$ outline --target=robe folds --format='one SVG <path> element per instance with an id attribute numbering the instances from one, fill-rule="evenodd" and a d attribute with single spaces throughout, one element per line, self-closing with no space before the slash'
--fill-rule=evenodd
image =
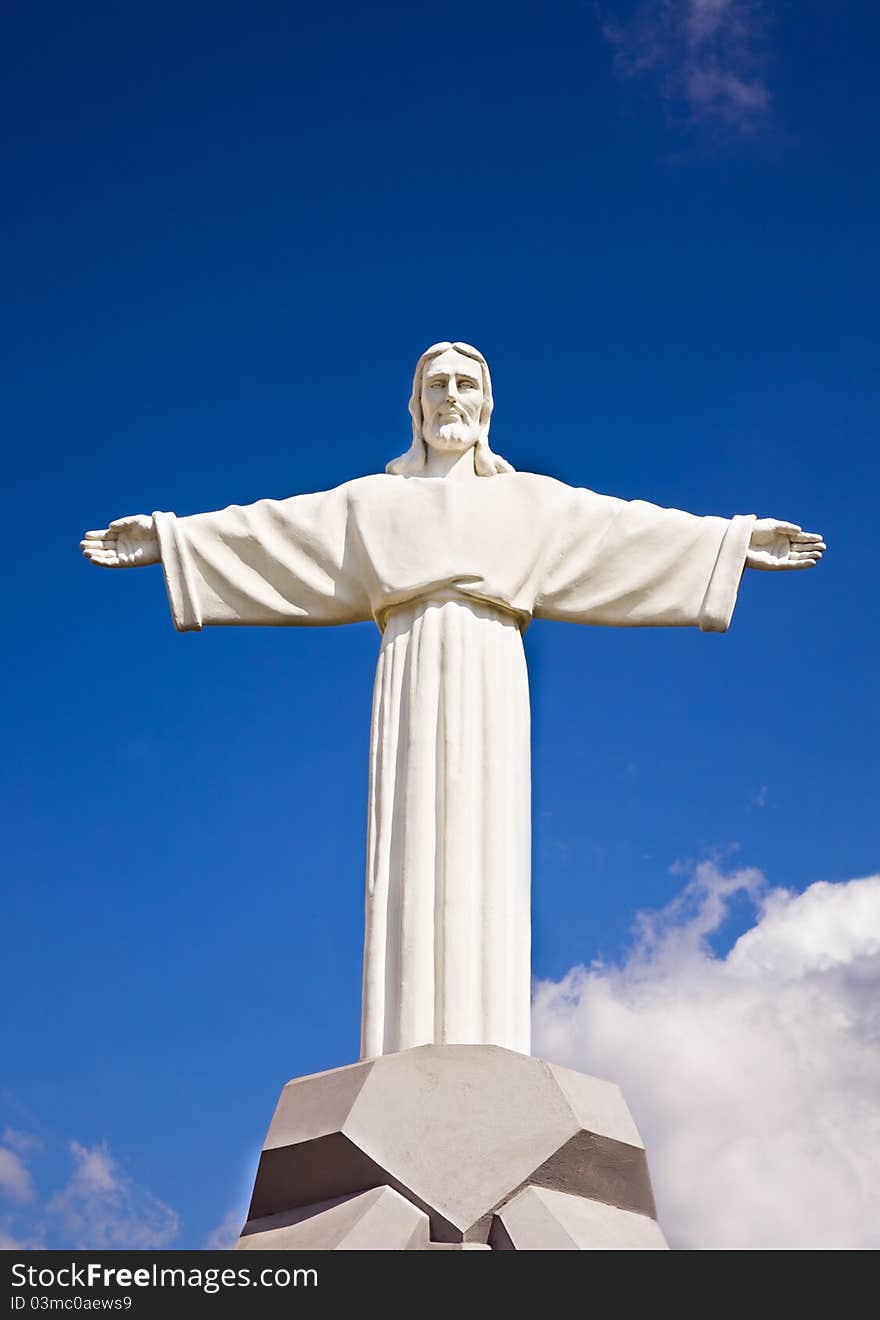
<path id="1" fill-rule="evenodd" d="M 534 474 L 516 472 L 472 480 L 374 475 L 329 490 L 184 517 L 154 513 L 174 627 L 183 632 L 213 625 L 333 625 L 375 620 L 382 634 L 374 689 L 371 733 L 361 1057 L 432 1043 L 496 1044 L 525 1053 L 530 1051 L 530 769 L 528 684 L 521 635 L 533 618 L 612 626 L 691 625 L 706 631 L 726 631 L 736 599 L 755 517 L 703 517 L 638 501 L 627 502 Z"/>

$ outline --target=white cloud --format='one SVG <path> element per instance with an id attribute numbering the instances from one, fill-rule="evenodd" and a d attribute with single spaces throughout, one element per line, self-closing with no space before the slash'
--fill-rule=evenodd
<path id="1" fill-rule="evenodd" d="M 89 1147 L 74 1141 L 69 1144 L 75 1168 L 66 1186 L 51 1197 L 46 1206 L 47 1217 L 65 1247 L 87 1249 L 145 1249 L 166 1247 L 176 1236 L 181 1226 L 176 1212 L 150 1193 L 123 1176 L 105 1144 Z"/>
<path id="2" fill-rule="evenodd" d="M 34 1191 L 30 1174 L 20 1156 L 12 1150 L 0 1145 L 0 1196 L 6 1199 L 19 1202 L 26 1202 L 33 1199 Z"/>
<path id="3" fill-rule="evenodd" d="M 6 1127 L 3 1132 L 0 1141 L 4 1145 L 21 1154 L 42 1149 L 43 1145 L 42 1139 L 34 1134 L 10 1127 Z"/>
<path id="4" fill-rule="evenodd" d="M 704 862 L 680 897 L 663 912 L 642 916 L 637 947 L 621 967 L 574 968 L 560 983 L 538 983 L 534 1011 L 534 1053 L 620 1083 L 647 1146 L 660 1217 L 672 1245 L 681 1248 L 870 1248 L 880 1243 L 880 875 L 837 884 L 815 883 L 801 894 L 770 889 L 756 870 L 724 871 Z M 733 896 L 744 893 L 757 905 L 757 920 L 724 957 L 713 954 L 706 940 L 721 927 Z"/>
<path id="5" fill-rule="evenodd" d="M 622 76 L 634 76 L 650 72 L 660 77 L 663 94 L 670 103 L 684 104 L 692 122 L 711 123 L 742 133 L 752 132 L 765 119 L 771 99 L 765 78 L 764 23 L 762 0 L 643 0 L 626 22 L 608 16 L 602 24 L 603 33 L 615 50 L 615 66 Z"/>
<path id="6" fill-rule="evenodd" d="M 204 1243 L 204 1250 L 224 1250 L 233 1248 L 241 1235 L 241 1230 L 247 1218 L 246 1208 L 237 1207 L 229 1211 L 222 1220 L 207 1236 Z"/>

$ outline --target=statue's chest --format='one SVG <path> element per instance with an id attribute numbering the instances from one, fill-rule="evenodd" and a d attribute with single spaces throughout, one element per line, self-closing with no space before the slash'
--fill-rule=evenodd
<path id="1" fill-rule="evenodd" d="M 466 489 L 452 489 L 452 483 L 440 479 L 411 478 L 404 486 L 379 500 L 355 504 L 353 512 L 359 540 L 374 564 L 391 566 L 427 576 L 439 564 L 474 573 L 502 552 L 513 525 L 496 492 L 470 486 Z"/>

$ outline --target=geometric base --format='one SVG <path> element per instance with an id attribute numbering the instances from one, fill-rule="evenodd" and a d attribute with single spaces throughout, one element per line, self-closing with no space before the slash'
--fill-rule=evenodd
<path id="1" fill-rule="evenodd" d="M 248 1218 L 238 1250 L 487 1250 L 667 1249 L 655 1213 L 644 1148 L 617 1086 L 498 1046 L 428 1045 L 294 1080 L 284 1087 L 260 1159 Z"/>

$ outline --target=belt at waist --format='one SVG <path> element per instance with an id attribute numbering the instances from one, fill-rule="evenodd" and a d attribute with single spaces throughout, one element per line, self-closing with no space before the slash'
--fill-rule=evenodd
<path id="1" fill-rule="evenodd" d="M 530 624 L 530 616 L 496 600 L 452 588 L 437 588 L 382 607 L 376 613 L 375 618 L 380 631 L 384 632 L 390 618 L 401 611 L 425 608 L 434 605 L 441 605 L 452 603 L 471 609 L 478 606 L 496 613 L 503 621 L 514 623 L 522 633 Z"/>

